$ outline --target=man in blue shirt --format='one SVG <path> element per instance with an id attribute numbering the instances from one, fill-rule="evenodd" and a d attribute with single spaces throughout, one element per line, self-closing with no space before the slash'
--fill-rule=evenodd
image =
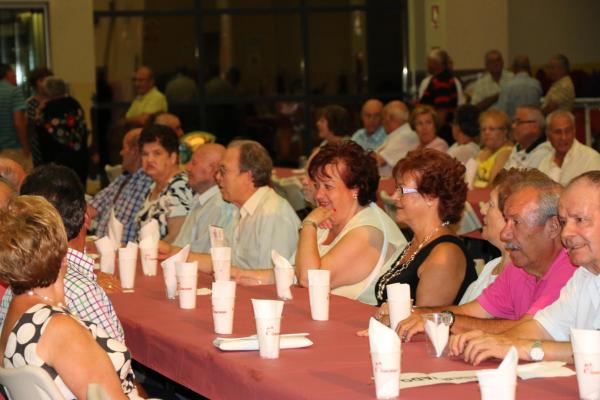
<path id="1" fill-rule="evenodd" d="M 381 101 L 374 99 L 369 99 L 363 106 L 361 113 L 361 119 L 363 123 L 363 127 L 355 132 L 352 136 L 352 140 L 357 143 L 366 150 L 374 150 L 380 147 L 386 137 L 386 134 L 382 125 L 382 116 L 383 104 Z"/>
<path id="2" fill-rule="evenodd" d="M 26 106 L 24 97 L 22 91 L 16 85 L 16 74 L 14 69 L 11 65 L 5 64 L 0 64 L 0 156 L 12 159 L 21 164 L 26 171 L 30 170 L 32 166 L 29 143 L 27 138 L 25 112 Z"/>

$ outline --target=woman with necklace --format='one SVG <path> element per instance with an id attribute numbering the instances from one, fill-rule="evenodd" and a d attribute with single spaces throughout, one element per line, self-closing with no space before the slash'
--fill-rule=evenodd
<path id="1" fill-rule="evenodd" d="M 160 239 L 170 243 L 175 239 L 189 211 L 194 194 L 188 184 L 188 178 L 186 173 L 180 170 L 178 162 L 178 150 L 179 144 L 177 136 L 171 128 L 161 125 L 151 125 L 142 130 L 139 140 L 139 144 L 142 161 L 142 167 L 145 173 L 154 181 L 144 203 L 137 215 L 138 228 L 140 228 L 152 219 L 156 219 L 159 225 Z"/>
<path id="2" fill-rule="evenodd" d="M 375 288 L 375 293 L 379 307 L 387 301 L 387 285 L 394 283 L 406 283 L 410 285 L 411 296 L 416 306 L 439 306 L 457 303 L 470 283 L 477 277 L 472 261 L 466 252 L 465 246 L 452 229 L 450 225 L 458 222 L 463 212 L 467 189 L 464 179 L 465 168 L 461 163 L 445 153 L 436 150 L 424 148 L 409 152 L 406 158 L 399 161 L 394 170 L 396 189 L 394 196 L 397 220 L 407 225 L 414 233 L 413 239 L 405 249 L 391 258 L 391 267 L 378 281 Z M 381 311 L 385 314 L 387 303 Z"/>
<path id="3" fill-rule="evenodd" d="M 3 368 L 16 368 L 26 365 L 35 365 L 45 370 L 54 381 L 65 398 L 86 398 L 87 387 L 90 382 L 98 383 L 104 388 L 111 399 L 139 398 L 134 386 L 130 355 L 124 344 L 108 337 L 104 329 L 92 323 L 80 321 L 64 307 L 64 276 L 66 269 L 67 236 L 60 216 L 48 201 L 39 196 L 18 196 L 5 209 L 0 211 L 0 279 L 10 285 L 14 294 L 7 312 L 0 337 L 0 352 L 3 356 Z"/>

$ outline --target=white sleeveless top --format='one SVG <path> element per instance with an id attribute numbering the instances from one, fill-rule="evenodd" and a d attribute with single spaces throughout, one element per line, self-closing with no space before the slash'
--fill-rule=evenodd
<path id="1" fill-rule="evenodd" d="M 365 226 L 371 226 L 379 230 L 383 233 L 384 237 L 379 259 L 369 275 L 364 279 L 354 284 L 339 287 L 332 290 L 332 293 L 352 299 L 355 299 L 367 304 L 376 305 L 377 303 L 375 296 L 374 286 L 379 278 L 389 268 L 389 264 L 385 270 L 383 267 L 389 257 L 387 253 L 388 245 L 394 246 L 394 250 L 405 247 L 407 243 L 405 238 L 395 222 L 379 207 L 375 203 L 371 203 L 355 215 L 344 227 L 331 243 L 326 245 L 322 243 L 328 237 L 329 229 L 318 229 L 317 236 L 319 255 L 322 257 L 332 248 L 349 232 L 353 229 Z"/>

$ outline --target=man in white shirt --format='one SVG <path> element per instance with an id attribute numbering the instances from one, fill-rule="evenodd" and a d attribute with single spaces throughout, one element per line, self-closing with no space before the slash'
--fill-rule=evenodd
<path id="1" fill-rule="evenodd" d="M 453 355 L 463 353 L 465 361 L 477 364 L 490 357 L 503 358 L 511 346 L 515 346 L 521 359 L 529 361 L 554 360 L 573 362 L 572 346 L 569 341 L 571 328 L 595 330 L 600 329 L 600 171 L 589 171 L 575 178 L 562 193 L 559 202 L 559 217 L 562 227 L 561 238 L 573 264 L 580 266 L 561 291 L 560 297 L 552 304 L 536 313 L 534 318 L 500 335 L 485 335 L 480 331 L 473 331 L 453 337 L 450 344 Z"/>
<path id="2" fill-rule="evenodd" d="M 563 110 L 556 110 L 546 117 L 547 126 L 546 131 L 548 139 L 553 147 L 553 151 L 542 160 L 538 168 L 556 181 L 564 185 L 568 184 L 573 178 L 585 172 L 600 169 L 600 154 L 588 146 L 582 144 L 575 138 L 576 132 L 575 118 L 571 112 Z"/>
<path id="3" fill-rule="evenodd" d="M 180 247 L 191 244 L 191 251 L 198 252 L 210 252 L 210 243 L 208 229 L 209 225 L 219 226 L 228 231 L 232 222 L 233 206 L 223 200 L 215 180 L 215 176 L 226 147 L 215 143 L 208 143 L 202 145 L 195 150 L 190 161 L 186 165 L 189 186 L 195 191 L 193 203 L 180 231 L 173 244 Z"/>
<path id="4" fill-rule="evenodd" d="M 409 151 L 416 149 L 419 145 L 419 139 L 417 135 L 411 128 L 408 122 L 409 114 L 407 107 L 402 101 L 390 101 L 383 109 L 383 126 L 387 135 L 382 145 L 374 153 L 379 169 L 380 177 L 391 177 L 393 168 L 400 159 L 404 158 Z"/>
<path id="5" fill-rule="evenodd" d="M 521 169 L 528 168 L 538 168 L 542 160 L 548 156 L 553 150 L 552 145 L 546 140 L 546 136 L 544 135 L 545 119 L 540 109 L 532 106 L 521 106 L 516 109 L 514 118 L 512 124 L 512 132 L 516 144 L 513 148 L 503 169 L 517 168 Z"/>
<path id="6" fill-rule="evenodd" d="M 361 119 L 364 127 L 356 131 L 352 136 L 352 140 L 357 143 L 366 150 L 374 150 L 381 146 L 386 136 L 385 130 L 382 125 L 382 117 L 383 103 L 376 99 L 371 99 L 366 101 L 361 110 Z"/>
<path id="7" fill-rule="evenodd" d="M 502 55 L 498 50 L 489 50 L 485 56 L 485 64 L 486 72 L 474 83 L 473 92 L 471 103 L 476 106 L 482 111 L 487 109 L 492 105 L 497 102 L 501 91 L 511 80 L 514 74 L 504 69 L 504 63 Z"/>
<path id="8" fill-rule="evenodd" d="M 290 204 L 269 187 L 272 165 L 272 161 L 264 147 L 257 142 L 248 140 L 238 140 L 230 143 L 221 160 L 216 175 L 216 180 L 223 199 L 235 206 L 232 229 L 225 229 L 225 237 L 232 250 L 232 265 L 245 269 L 262 269 L 271 267 L 271 250 L 275 250 L 284 257 L 289 259 L 296 250 L 300 221 Z M 191 252 L 187 261 L 198 261 L 199 271 L 212 274 L 212 263 L 210 254 Z M 163 258 L 179 250 L 177 246 L 170 246 L 168 253 L 161 247 L 159 258 Z"/>

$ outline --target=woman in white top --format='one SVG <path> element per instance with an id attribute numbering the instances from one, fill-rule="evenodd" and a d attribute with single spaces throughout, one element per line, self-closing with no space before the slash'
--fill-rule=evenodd
<path id="1" fill-rule="evenodd" d="M 301 286 L 308 286 L 308 269 L 326 269 L 330 271 L 332 293 L 359 300 L 368 304 L 376 304 L 373 286 L 384 271 L 383 267 L 388 259 L 397 249 L 401 249 L 406 245 L 406 241 L 395 222 L 375 204 L 379 177 L 374 159 L 356 143 L 349 141 L 328 144 L 322 147 L 311 161 L 308 168 L 309 176 L 315 187 L 315 199 L 317 206 L 303 221 L 295 259 L 296 276 Z M 245 271 L 234 269 L 231 274 L 241 283 L 269 283 L 273 281 L 273 270 Z"/>
<path id="2" fill-rule="evenodd" d="M 431 106 L 423 105 L 419 105 L 411 113 L 409 121 L 411 128 L 416 132 L 420 142 L 419 148 L 430 148 L 438 150 L 442 152 L 447 152 L 448 148 L 448 145 L 446 141 L 438 136 L 437 133 L 441 126 L 437 112 Z"/>
<path id="3" fill-rule="evenodd" d="M 512 168 L 509 170 L 501 170 L 492 183 L 492 190 L 490 194 L 490 200 L 486 203 L 481 205 L 481 212 L 483 216 L 483 224 L 482 237 L 500 250 L 501 256 L 490 260 L 479 274 L 478 279 L 468 287 L 459 304 L 465 304 L 477 299 L 477 298 L 497 277 L 503 270 L 510 260 L 508 253 L 505 249 L 505 245 L 500 239 L 500 233 L 506 224 L 502 212 L 504 203 L 511 193 L 514 185 L 523 180 L 535 178 L 536 175 L 544 175 L 536 170 L 523 170 Z"/>

